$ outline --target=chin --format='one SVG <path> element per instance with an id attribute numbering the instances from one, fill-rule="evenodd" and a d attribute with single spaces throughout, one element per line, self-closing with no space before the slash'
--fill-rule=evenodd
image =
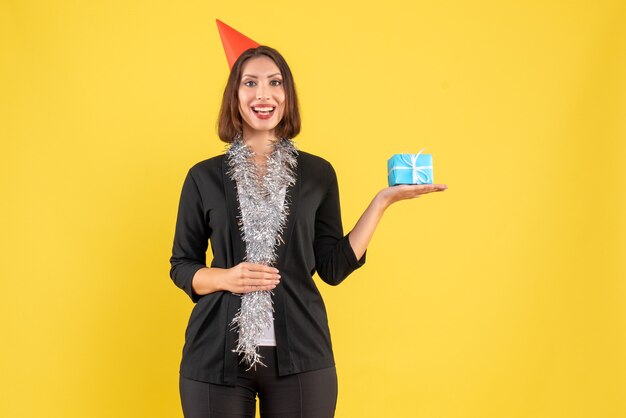
<path id="1" fill-rule="evenodd" d="M 253 131 L 260 131 L 270 133 L 274 131 L 278 124 L 257 124 L 259 123 L 250 124 L 247 120 L 246 122 L 247 128 Z"/>

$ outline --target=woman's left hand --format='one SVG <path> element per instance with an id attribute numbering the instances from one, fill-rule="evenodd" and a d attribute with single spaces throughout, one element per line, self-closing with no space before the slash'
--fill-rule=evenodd
<path id="1" fill-rule="evenodd" d="M 382 190 L 377 194 L 377 198 L 383 201 L 387 207 L 397 201 L 416 198 L 424 194 L 443 191 L 447 189 L 447 185 L 443 184 L 421 184 L 419 185 L 399 185 L 388 187 Z"/>

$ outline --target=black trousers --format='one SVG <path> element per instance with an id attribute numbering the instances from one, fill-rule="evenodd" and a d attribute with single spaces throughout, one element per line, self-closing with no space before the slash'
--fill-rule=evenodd
<path id="1" fill-rule="evenodd" d="M 239 364 L 237 386 L 226 386 L 197 381 L 180 376 L 180 394 L 184 418 L 234 418 L 247 417 L 254 418 L 256 410 L 256 397 L 259 396 L 261 418 L 334 418 L 338 389 L 336 371 L 335 367 L 279 377 L 277 372 L 276 347 L 260 346 L 260 352 L 267 367 L 259 366 L 248 371 L 246 364 Z"/>

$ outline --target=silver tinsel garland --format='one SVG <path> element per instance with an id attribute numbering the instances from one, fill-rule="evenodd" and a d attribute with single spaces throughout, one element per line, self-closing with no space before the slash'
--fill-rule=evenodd
<path id="1" fill-rule="evenodd" d="M 276 249 L 282 241 L 282 233 L 286 224 L 289 206 L 286 195 L 286 188 L 295 184 L 295 171 L 297 164 L 297 151 L 293 142 L 286 138 L 277 140 L 274 144 L 274 148 L 267 157 L 265 172 L 262 176 L 254 160 L 254 153 L 243 141 L 239 134 L 231 144 L 227 152 L 229 168 L 227 173 L 237 184 L 240 213 L 239 225 L 246 248 L 246 261 L 274 267 L 277 258 Z M 243 355 L 243 359 L 249 366 L 264 365 L 258 352 L 258 343 L 262 335 L 273 325 L 273 312 L 272 291 L 255 291 L 242 295 L 240 308 L 231 324 L 240 332 L 235 352 Z"/>

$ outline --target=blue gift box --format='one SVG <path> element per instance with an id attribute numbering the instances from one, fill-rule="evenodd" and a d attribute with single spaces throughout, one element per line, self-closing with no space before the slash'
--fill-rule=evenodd
<path id="1" fill-rule="evenodd" d="M 433 184 L 434 179 L 433 176 L 432 155 L 428 154 L 422 154 L 423 149 L 417 154 L 394 154 L 388 161 L 388 182 L 389 186 L 401 184 Z"/>

